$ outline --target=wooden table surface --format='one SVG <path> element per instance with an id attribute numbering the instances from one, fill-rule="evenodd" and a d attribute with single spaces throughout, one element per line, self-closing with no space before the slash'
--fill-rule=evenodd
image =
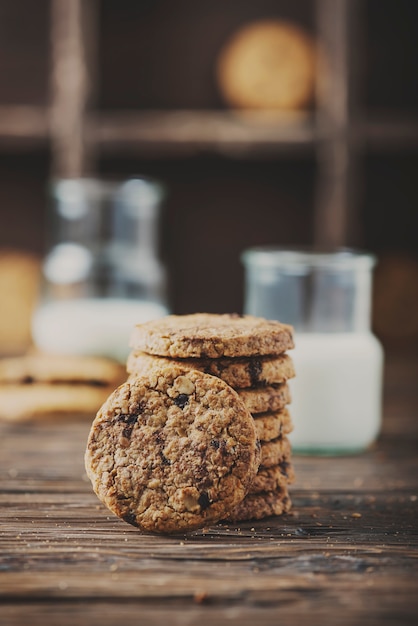
<path id="1" fill-rule="evenodd" d="M 358 456 L 334 458 L 295 457 L 297 480 L 292 489 L 293 511 L 286 516 L 237 525 L 218 525 L 192 534 L 173 537 L 146 535 L 116 518 L 99 503 L 84 474 L 83 455 L 89 426 L 86 422 L 0 426 L 0 625 L 56 625 L 100 624 L 104 626 L 140 624 L 239 624 L 243 626 L 258 624 L 374 624 L 378 625 L 418 623 L 418 562 L 417 558 L 418 468 L 417 362 L 416 358 L 389 359 L 386 371 L 384 434 L 373 449 Z"/>

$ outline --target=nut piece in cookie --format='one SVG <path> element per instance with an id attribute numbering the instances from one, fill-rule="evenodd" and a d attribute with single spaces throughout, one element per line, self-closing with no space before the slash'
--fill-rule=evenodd
<path id="1" fill-rule="evenodd" d="M 224 518 L 245 497 L 256 474 L 260 459 L 259 447 L 253 419 L 235 391 L 220 379 L 195 370 L 189 371 L 173 365 L 151 370 L 148 374 L 137 378 L 132 377 L 112 393 L 97 415 L 91 429 L 85 457 L 86 469 L 98 497 L 114 513 L 126 521 L 147 531 L 168 533 L 195 529 Z"/>

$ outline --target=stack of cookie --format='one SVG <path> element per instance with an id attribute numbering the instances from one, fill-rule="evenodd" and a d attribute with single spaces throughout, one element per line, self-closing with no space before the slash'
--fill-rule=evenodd
<path id="1" fill-rule="evenodd" d="M 228 513 L 227 518 L 232 521 L 240 521 L 278 515 L 289 510 L 290 504 L 288 485 L 293 479 L 290 444 L 287 435 L 292 429 L 292 422 L 286 406 L 290 401 L 287 380 L 295 375 L 291 359 L 285 352 L 293 347 L 292 328 L 286 325 L 250 316 L 203 314 L 169 316 L 162 319 L 137 326 L 133 332 L 131 340 L 132 351 L 128 359 L 127 367 L 131 383 L 153 371 L 162 371 L 175 365 L 186 371 L 200 371 L 219 378 L 234 389 L 253 418 L 256 434 L 261 444 L 261 457 L 259 469 L 248 490 L 246 497 Z"/>

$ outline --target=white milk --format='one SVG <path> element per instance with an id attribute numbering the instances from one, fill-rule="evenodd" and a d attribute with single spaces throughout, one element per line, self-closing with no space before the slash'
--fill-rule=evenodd
<path id="1" fill-rule="evenodd" d="M 35 312 L 32 322 L 32 332 L 34 341 L 38 348 L 48 352 L 66 354 L 93 355 L 100 355 L 114 358 L 125 362 L 129 351 L 129 338 L 135 324 L 144 322 L 162 317 L 168 313 L 165 307 L 156 303 L 112 298 L 108 299 L 85 299 L 53 302 L 44 304 Z"/>
<path id="2" fill-rule="evenodd" d="M 381 400 L 383 353 L 380 343 L 370 332 L 358 333 L 325 334 L 321 333 L 295 333 L 296 349 L 290 353 L 295 363 L 296 378 L 290 382 L 292 397 L 291 412 L 295 428 L 290 436 L 294 451 L 323 453 L 356 452 L 364 449 L 374 441 L 378 434 L 381 423 Z"/>

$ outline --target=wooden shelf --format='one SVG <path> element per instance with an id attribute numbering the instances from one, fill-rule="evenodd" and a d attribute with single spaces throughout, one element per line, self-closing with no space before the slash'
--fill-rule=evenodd
<path id="1" fill-rule="evenodd" d="M 253 154 L 292 149 L 302 149 L 313 144 L 316 137 L 314 122 L 312 116 L 296 114 L 272 121 L 256 113 L 241 114 L 227 111 L 201 111 L 180 110 L 176 111 L 157 111 L 101 113 L 91 119 L 90 130 L 90 140 L 104 151 L 122 151 L 149 152 L 148 150 L 168 152 L 174 151 L 181 154 L 204 150 L 223 152 L 233 151 L 243 154 Z"/>
<path id="2" fill-rule="evenodd" d="M 375 149 L 402 149 L 410 147 L 416 148 L 418 145 L 418 117 L 394 115 L 387 115 L 374 116 L 358 127 L 358 132 L 359 136 L 363 137 L 368 147 Z"/>
<path id="3" fill-rule="evenodd" d="M 47 143 L 49 136 L 49 115 L 48 110 L 44 107 L 28 106 L 21 105 L 17 106 L 0 106 L 0 145 L 25 148 Z"/>
<path id="4" fill-rule="evenodd" d="M 314 114 L 295 113 L 274 118 L 250 111 L 244 112 L 205 110 L 179 110 L 167 111 L 159 110 L 137 111 L 126 111 L 90 113 L 87 122 L 87 141 L 104 152 L 123 152 L 167 154 L 187 154 L 201 149 L 220 153 L 229 152 L 256 155 L 303 150 L 335 137 L 336 131 L 327 122 L 318 124 Z M 350 124 L 349 128 L 341 129 L 341 134 L 363 142 L 375 149 L 418 147 L 418 118 L 387 114 Z M 22 149 L 48 143 L 51 135 L 50 111 L 45 107 L 17 105 L 13 106 L 0 106 L 0 145 L 11 145 Z"/>

